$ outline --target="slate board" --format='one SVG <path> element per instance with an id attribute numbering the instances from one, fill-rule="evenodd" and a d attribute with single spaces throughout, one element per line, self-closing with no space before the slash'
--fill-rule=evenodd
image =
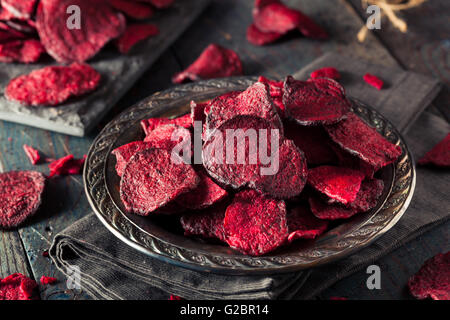
<path id="1" fill-rule="evenodd" d="M 157 59 L 189 26 L 210 2 L 210 0 L 178 0 L 169 8 L 158 12 L 148 21 L 156 24 L 161 31 L 158 35 L 136 45 L 128 55 L 120 55 L 111 44 L 93 59 L 87 62 L 102 74 L 102 83 L 98 90 L 93 93 L 56 107 L 28 107 L 15 102 L 8 101 L 4 95 L 4 90 L 10 79 L 43 67 L 58 64 L 49 58 L 44 63 L 28 65 L 0 63 L 0 119 L 76 136 L 84 136 L 117 102 L 132 86 L 139 78 Z"/>

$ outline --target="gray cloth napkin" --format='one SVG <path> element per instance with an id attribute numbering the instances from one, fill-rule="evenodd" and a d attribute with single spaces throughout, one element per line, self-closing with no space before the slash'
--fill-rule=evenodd
<path id="1" fill-rule="evenodd" d="M 177 267 L 147 256 L 127 246 L 108 231 L 93 214 L 88 215 L 56 236 L 50 250 L 50 255 L 58 268 L 64 273 L 73 266 L 79 267 L 81 272 L 81 285 L 88 294 L 97 299 L 167 299 L 167 292 L 190 299 L 310 299 L 337 281 L 373 262 L 385 254 L 436 225 L 448 219 L 450 211 L 447 192 L 450 175 L 448 171 L 425 168 L 418 168 L 416 192 L 410 207 L 395 227 L 370 246 L 340 261 L 318 268 L 293 273 L 269 276 L 233 276 L 199 272 Z M 314 62 L 295 75 L 298 79 L 306 78 L 311 71 L 319 67 L 328 66 L 336 66 L 344 75 L 342 82 L 350 96 L 355 97 L 375 107 L 402 131 L 415 157 L 420 157 L 443 138 L 450 130 L 449 125 L 443 120 L 427 112 L 421 113 L 439 92 L 439 82 L 424 76 L 396 69 L 388 69 L 353 59 L 347 59 L 335 54 L 327 54 Z M 380 76 L 390 84 L 385 89 L 379 91 L 363 82 L 362 76 L 366 71 Z M 407 133 L 407 127 L 422 114 Z"/>

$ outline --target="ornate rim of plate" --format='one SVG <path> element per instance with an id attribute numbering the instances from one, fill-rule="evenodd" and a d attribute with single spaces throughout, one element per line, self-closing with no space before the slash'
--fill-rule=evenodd
<path id="1" fill-rule="evenodd" d="M 88 153 L 83 175 L 86 193 L 90 204 L 100 221 L 117 237 L 132 247 L 148 255 L 175 265 L 201 271 L 232 274 L 263 274 L 289 272 L 319 266 L 342 258 L 368 245 L 394 226 L 405 212 L 413 196 L 416 178 L 414 161 L 402 137 L 392 124 L 374 110 L 353 99 L 353 111 L 393 143 L 400 145 L 403 151 L 401 158 L 395 163 L 391 165 L 388 173 L 390 185 L 386 187 L 382 198 L 377 207 L 331 230 L 317 239 L 260 257 L 245 256 L 233 250 L 215 249 L 213 245 L 209 245 L 180 236 L 172 236 L 166 232 L 152 232 L 133 221 L 115 204 L 108 187 L 106 178 L 108 157 L 117 139 L 144 118 L 180 115 L 183 106 L 186 113 L 186 107 L 191 100 L 202 101 L 232 90 L 243 90 L 257 79 L 253 77 L 235 77 L 233 78 L 209 80 L 175 87 L 155 94 L 123 112 L 103 129 L 92 144 Z"/>

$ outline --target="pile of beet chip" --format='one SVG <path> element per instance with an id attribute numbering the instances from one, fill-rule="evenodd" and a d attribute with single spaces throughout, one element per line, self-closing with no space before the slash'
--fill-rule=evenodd
<path id="1" fill-rule="evenodd" d="M 288 76 L 285 81 L 275 81 L 263 77 L 243 91 L 229 92 L 208 101 L 191 102 L 191 113 L 177 118 L 154 118 L 141 120 L 144 137 L 143 141 L 134 141 L 115 149 L 112 153 L 116 158 L 116 170 L 120 178 L 120 196 L 125 209 L 129 212 L 145 216 L 178 215 L 186 236 L 200 237 L 221 242 L 248 255 L 262 255 L 289 244 L 296 239 L 313 239 L 325 232 L 331 220 L 341 220 L 375 208 L 384 189 L 383 181 L 378 178 L 378 170 L 396 161 L 402 153 L 401 147 L 391 143 L 352 112 L 343 87 L 332 79 L 318 77 L 303 82 Z"/>

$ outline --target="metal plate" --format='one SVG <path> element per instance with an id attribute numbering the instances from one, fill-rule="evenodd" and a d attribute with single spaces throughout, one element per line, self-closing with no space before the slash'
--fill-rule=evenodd
<path id="1" fill-rule="evenodd" d="M 111 153 L 114 148 L 129 142 L 142 139 L 144 135 L 139 124 L 140 120 L 151 117 L 166 117 L 182 115 L 188 111 L 190 100 L 202 101 L 232 90 L 242 90 L 249 86 L 256 78 L 237 77 L 219 80 L 211 80 L 179 86 L 153 95 L 124 112 L 106 126 L 95 140 L 89 151 L 83 176 L 87 197 L 95 213 L 105 226 L 117 237 L 132 247 L 155 258 L 180 266 L 202 271 L 233 274 L 261 274 L 289 272 L 322 265 L 344 257 L 368 245 L 395 225 L 406 210 L 413 195 L 416 174 L 412 157 L 402 137 L 390 123 L 373 109 L 353 100 L 353 111 L 389 140 L 402 148 L 403 154 L 397 162 L 382 169 L 379 174 L 386 184 L 380 201 L 373 210 L 353 217 L 314 240 L 297 241 L 292 244 L 261 257 L 252 257 L 241 254 L 225 245 L 209 243 L 183 236 L 177 221 L 168 219 L 147 218 L 125 213 L 120 202 L 118 191 L 119 181 L 114 168 L 115 160 Z"/>

